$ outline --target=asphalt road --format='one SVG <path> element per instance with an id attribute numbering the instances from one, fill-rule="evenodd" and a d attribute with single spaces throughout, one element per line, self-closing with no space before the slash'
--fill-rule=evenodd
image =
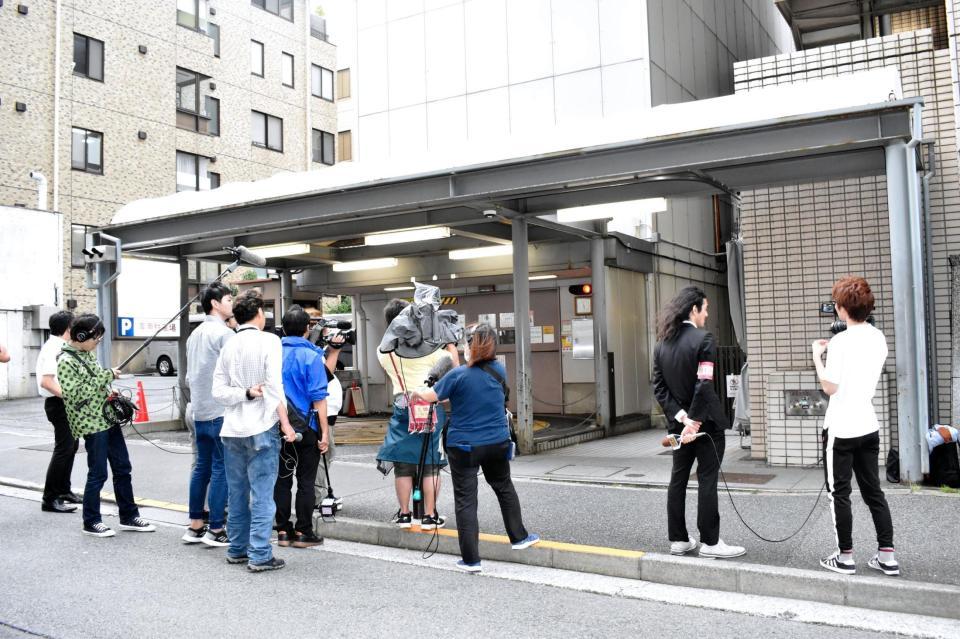
<path id="1" fill-rule="evenodd" d="M 40 513 L 35 501 L 0 496 L 0 637 L 157 637 L 214 635 L 244 637 L 283 636 L 378 637 L 410 634 L 527 637 L 605 637 L 629 635 L 668 637 L 710 637 L 868 638 L 878 634 L 793 621 L 666 604 L 487 576 L 468 575 L 446 569 L 403 564 L 324 550 L 277 549 L 277 555 L 289 561 L 284 571 L 251 575 L 241 566 L 226 565 L 222 550 L 181 545 L 177 528 L 163 526 L 153 534 L 119 532 L 115 538 L 99 539 L 82 536 L 73 517 Z"/>

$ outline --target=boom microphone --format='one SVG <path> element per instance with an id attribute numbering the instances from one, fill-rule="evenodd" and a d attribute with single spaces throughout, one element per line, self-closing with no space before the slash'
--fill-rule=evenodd
<path id="1" fill-rule="evenodd" d="M 223 247 L 239 260 L 243 261 L 253 266 L 260 267 L 266 266 L 266 259 L 252 252 L 242 245 L 235 247 Z"/>
<path id="2" fill-rule="evenodd" d="M 426 386 L 432 387 L 446 374 L 454 368 L 453 360 L 448 356 L 440 358 L 429 371 L 427 379 L 425 381 Z"/>

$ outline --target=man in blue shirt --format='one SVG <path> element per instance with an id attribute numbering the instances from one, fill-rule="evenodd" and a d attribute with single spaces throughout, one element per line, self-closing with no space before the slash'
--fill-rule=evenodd
<path id="1" fill-rule="evenodd" d="M 327 418 L 327 377 L 323 354 L 306 337 L 309 333 L 309 316 L 299 305 L 293 305 L 281 319 L 285 335 L 282 339 L 283 355 L 282 371 L 283 383 L 291 425 L 302 435 L 302 440 L 292 443 L 284 443 L 280 453 L 280 466 L 274 492 L 276 507 L 276 528 L 278 532 L 278 545 L 304 548 L 321 544 L 324 540 L 313 532 L 312 519 L 316 501 L 314 487 L 321 457 L 329 448 L 329 428 Z M 291 494 L 294 474 L 297 478 L 296 525 L 290 526 Z"/>

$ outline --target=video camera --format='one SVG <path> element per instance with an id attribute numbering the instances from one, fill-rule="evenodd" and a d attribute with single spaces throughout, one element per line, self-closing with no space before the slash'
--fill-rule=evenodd
<path id="1" fill-rule="evenodd" d="M 836 310 L 836 306 L 834 302 L 821 303 L 820 313 L 824 315 L 832 315 L 834 319 L 830 327 L 830 331 L 832 335 L 836 335 L 847 330 L 847 323 L 839 319 Z M 871 325 L 875 327 L 875 319 L 872 313 L 864 320 Z"/>
<path id="2" fill-rule="evenodd" d="M 350 321 L 327 318 L 315 318 L 310 321 L 311 329 L 307 339 L 312 343 L 320 347 L 326 347 L 332 338 L 338 335 L 343 336 L 345 344 L 356 345 L 356 331 L 352 326 Z"/>

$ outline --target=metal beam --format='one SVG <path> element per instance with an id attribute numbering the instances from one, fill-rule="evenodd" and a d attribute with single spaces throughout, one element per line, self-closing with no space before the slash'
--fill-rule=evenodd
<path id="1" fill-rule="evenodd" d="M 608 371 L 608 353 L 606 287 L 606 274 L 604 240 L 600 238 L 590 240 L 592 280 L 592 297 L 594 348 L 594 366 L 596 410 L 597 425 L 604 429 L 605 437 L 612 435 L 612 427 L 610 405 L 610 393 Z"/>
<path id="2" fill-rule="evenodd" d="M 920 482 L 930 464 L 924 434 L 929 426 L 927 395 L 926 347 L 924 331 L 925 319 L 923 295 L 922 237 L 920 225 L 919 202 L 915 153 L 904 141 L 897 141 L 886 146 L 887 174 L 887 194 L 889 214 L 896 352 L 897 412 L 901 478 L 905 482 Z"/>
<path id="3" fill-rule="evenodd" d="M 512 221 L 513 251 L 513 297 L 515 324 L 516 387 L 515 398 L 517 413 L 517 434 L 520 451 L 525 454 L 534 453 L 533 425 L 532 368 L 532 350 L 529 320 L 530 298 L 527 222 L 523 217 Z"/>
<path id="4" fill-rule="evenodd" d="M 280 271 L 280 302 L 279 307 L 276 312 L 275 321 L 275 326 L 280 326 L 282 317 L 293 303 L 293 276 L 289 269 Z"/>
<path id="5" fill-rule="evenodd" d="M 190 400 L 189 389 L 186 378 L 187 370 L 187 342 L 190 331 L 189 318 L 189 310 L 179 317 L 178 354 L 177 363 L 177 385 L 179 389 L 178 400 L 178 411 L 186 426 L 187 414 L 186 405 Z M 188 261 L 186 257 L 182 257 L 179 261 L 180 283 L 179 289 L 180 307 L 184 306 L 192 298 L 189 294 L 189 276 Z"/>

